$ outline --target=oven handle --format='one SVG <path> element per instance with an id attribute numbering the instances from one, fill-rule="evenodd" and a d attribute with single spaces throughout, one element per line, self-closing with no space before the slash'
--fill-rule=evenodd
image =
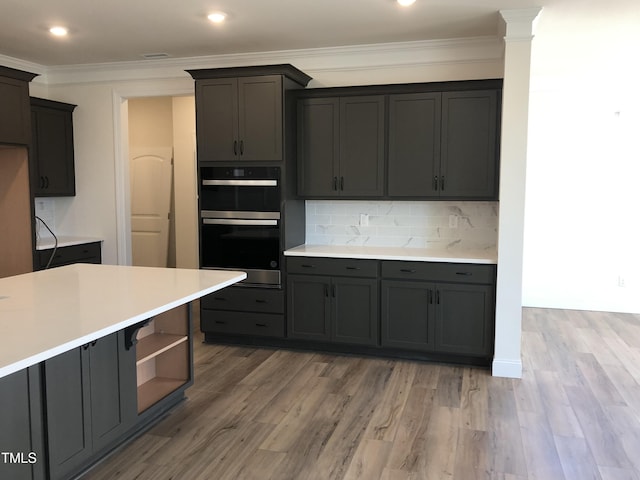
<path id="1" fill-rule="evenodd" d="M 254 219 L 263 220 L 267 219 L 272 220 L 280 220 L 280 212 L 245 211 L 229 211 L 207 210 L 201 210 L 201 218 L 226 219 Z"/>
<path id="2" fill-rule="evenodd" d="M 255 187 L 266 186 L 278 186 L 278 180 L 202 180 L 202 186 L 246 186 L 250 187 L 257 186 Z"/>
<path id="3" fill-rule="evenodd" d="M 203 218 L 203 224 L 212 225 L 235 225 L 258 226 L 278 226 L 278 220 L 267 220 L 245 219 L 223 219 Z"/>

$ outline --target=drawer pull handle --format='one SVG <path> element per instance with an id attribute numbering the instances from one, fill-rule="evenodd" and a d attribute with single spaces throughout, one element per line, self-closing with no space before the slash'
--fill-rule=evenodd
<path id="1" fill-rule="evenodd" d="M 268 303 L 267 300 L 261 299 L 256 299 L 255 302 L 259 304 L 264 304 Z"/>
<path id="2" fill-rule="evenodd" d="M 258 327 L 267 327 L 267 324 L 261 323 L 256 323 L 255 326 Z"/>
<path id="3" fill-rule="evenodd" d="M 226 321 L 216 320 L 215 322 L 216 324 L 225 325 L 227 322 Z"/>
<path id="4" fill-rule="evenodd" d="M 456 275 L 467 276 L 471 276 L 472 274 L 472 272 L 456 272 Z"/>
<path id="5" fill-rule="evenodd" d="M 416 273 L 416 270 L 414 269 L 400 269 L 401 272 L 406 273 Z"/>
<path id="6" fill-rule="evenodd" d="M 301 267 L 306 268 L 315 268 L 315 265 L 311 264 L 302 264 Z"/>
<path id="7" fill-rule="evenodd" d="M 351 270 L 356 271 L 361 269 L 358 267 L 348 266 L 344 268 L 346 268 L 346 270 Z"/>
<path id="8" fill-rule="evenodd" d="M 214 297 L 214 300 L 217 301 L 226 301 L 227 299 L 223 297 Z"/>

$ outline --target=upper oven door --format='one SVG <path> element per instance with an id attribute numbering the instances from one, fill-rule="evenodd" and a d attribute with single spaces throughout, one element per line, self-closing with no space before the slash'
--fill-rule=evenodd
<path id="1" fill-rule="evenodd" d="M 204 211 L 260 212 L 280 212 L 280 172 L 278 167 L 254 167 L 250 168 L 222 167 L 204 167 L 201 169 L 200 208 Z"/>

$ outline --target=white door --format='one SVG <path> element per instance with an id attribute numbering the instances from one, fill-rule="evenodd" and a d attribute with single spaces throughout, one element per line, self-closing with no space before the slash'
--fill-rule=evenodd
<path id="1" fill-rule="evenodd" d="M 132 149 L 130 158 L 132 254 L 132 264 L 140 266 L 167 267 L 169 237 L 169 219 L 171 200 L 171 189 L 173 172 L 172 157 L 172 147 L 149 149 Z"/>

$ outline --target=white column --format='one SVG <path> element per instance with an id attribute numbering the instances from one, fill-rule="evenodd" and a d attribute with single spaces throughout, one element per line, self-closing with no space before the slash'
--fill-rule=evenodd
<path id="1" fill-rule="evenodd" d="M 501 142 L 500 197 L 499 220 L 495 350 L 492 368 L 493 376 L 517 378 L 522 377 L 521 342 L 523 250 L 528 117 L 531 47 L 533 36 L 534 23 L 542 8 L 536 8 L 499 11 L 506 25 Z"/>

